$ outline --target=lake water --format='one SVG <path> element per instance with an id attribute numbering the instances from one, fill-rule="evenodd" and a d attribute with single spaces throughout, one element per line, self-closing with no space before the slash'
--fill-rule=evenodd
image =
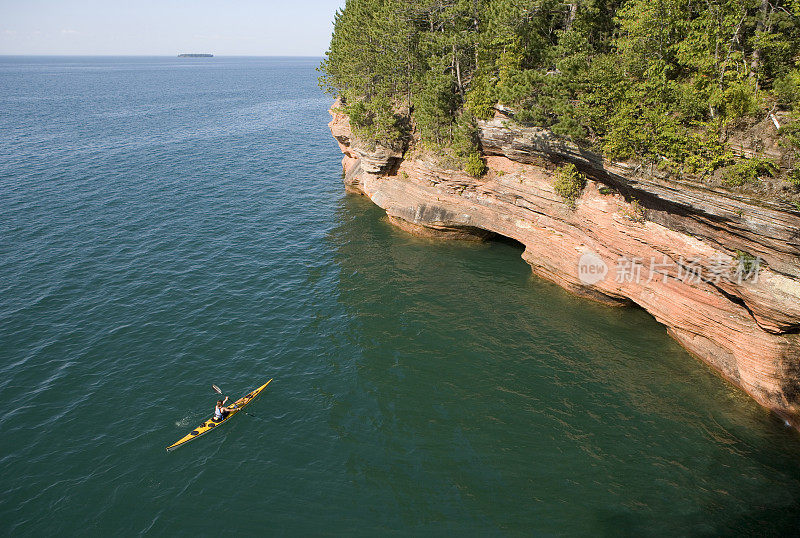
<path id="1" fill-rule="evenodd" d="M 631 535 L 796 534 L 800 525 L 800 437 L 681 349 L 650 316 L 640 310 L 610 308 L 581 300 L 532 275 L 516 244 L 440 242 L 417 239 L 393 228 L 367 199 L 343 194 L 339 151 L 326 126 L 331 99 L 316 88 L 316 58 L 10 58 L 0 58 L 0 395 L 0 534 L 27 536 L 136 534 L 329 535 Z M 271 378 L 275 380 L 247 410 L 219 429 L 171 453 L 163 450 L 210 415 L 216 398 L 212 382 L 235 398 Z"/>

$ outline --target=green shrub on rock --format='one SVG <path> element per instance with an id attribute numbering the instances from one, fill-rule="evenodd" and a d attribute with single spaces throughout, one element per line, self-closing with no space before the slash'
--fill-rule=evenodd
<path id="1" fill-rule="evenodd" d="M 787 176 L 787 181 L 795 190 L 800 190 L 800 169 L 794 169 L 790 170 Z"/>
<path id="2" fill-rule="evenodd" d="M 625 217 L 637 223 L 642 224 L 647 220 L 647 211 L 638 200 L 634 199 L 630 201 L 629 206 L 623 213 Z"/>
<path id="3" fill-rule="evenodd" d="M 795 109 L 800 100 L 800 71 L 794 69 L 775 81 L 774 86 L 777 102 L 784 107 L 791 109 Z"/>
<path id="4" fill-rule="evenodd" d="M 575 208 L 576 202 L 586 185 L 586 179 L 584 175 L 579 172 L 574 164 L 569 163 L 559 167 L 556 172 L 555 176 L 555 180 L 553 184 L 555 192 L 561 196 L 569 207 Z"/>
<path id="5" fill-rule="evenodd" d="M 760 177 L 766 176 L 773 177 L 777 168 L 774 163 L 767 159 L 754 158 L 741 160 L 726 171 L 724 180 L 725 184 L 731 187 L 741 187 L 748 183 L 756 183 Z"/>
<path id="6" fill-rule="evenodd" d="M 471 176 L 476 178 L 482 176 L 486 170 L 486 166 L 480 155 L 476 150 L 468 155 L 465 166 L 465 171 Z"/>

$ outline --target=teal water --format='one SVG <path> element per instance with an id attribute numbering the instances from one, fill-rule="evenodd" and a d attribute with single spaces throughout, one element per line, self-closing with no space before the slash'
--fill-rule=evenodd
<path id="1" fill-rule="evenodd" d="M 392 228 L 368 201 L 342 193 L 339 151 L 326 126 L 330 101 L 315 85 L 317 59 L 0 58 L 0 391 L 5 409 L 0 418 L 0 534 L 24 536 L 138 534 L 405 535 L 791 535 L 800 527 L 800 437 L 683 351 L 650 316 L 635 309 L 612 309 L 577 299 L 532 275 L 517 245 L 502 242 L 480 245 L 420 240 Z M 276 379 L 244 415 L 171 454 L 163 450 L 213 411 L 212 382 L 236 398 L 270 378 Z"/>

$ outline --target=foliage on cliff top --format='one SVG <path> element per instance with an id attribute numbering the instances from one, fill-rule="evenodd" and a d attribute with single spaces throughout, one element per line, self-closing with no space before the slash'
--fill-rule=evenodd
<path id="1" fill-rule="evenodd" d="M 337 14 L 330 48 L 321 66 L 320 85 L 344 99 L 355 128 L 377 139 L 388 139 L 413 130 L 415 137 L 432 147 L 446 148 L 460 142 L 464 159 L 475 149 L 475 141 L 459 141 L 460 125 L 493 115 L 493 106 L 500 101 L 516 110 L 515 120 L 551 129 L 555 133 L 592 143 L 611 158 L 666 162 L 675 169 L 703 175 L 731 162 L 723 143 L 725 132 L 735 123 L 763 117 L 776 107 L 800 112 L 800 3 L 796 0 L 606 0 L 349 0 Z M 411 121 L 403 122 L 401 110 L 407 111 Z"/>

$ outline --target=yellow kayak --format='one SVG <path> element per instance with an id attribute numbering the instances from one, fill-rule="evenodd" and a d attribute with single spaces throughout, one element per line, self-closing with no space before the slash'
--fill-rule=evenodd
<path id="1" fill-rule="evenodd" d="M 197 438 L 230 420 L 236 414 L 257 397 L 270 383 L 272 380 L 271 378 L 267 383 L 249 393 L 232 404 L 229 408 L 232 408 L 228 415 L 220 421 L 216 422 L 211 419 L 207 420 L 188 434 L 171 445 L 166 448 L 167 452 L 173 450 Z"/>

